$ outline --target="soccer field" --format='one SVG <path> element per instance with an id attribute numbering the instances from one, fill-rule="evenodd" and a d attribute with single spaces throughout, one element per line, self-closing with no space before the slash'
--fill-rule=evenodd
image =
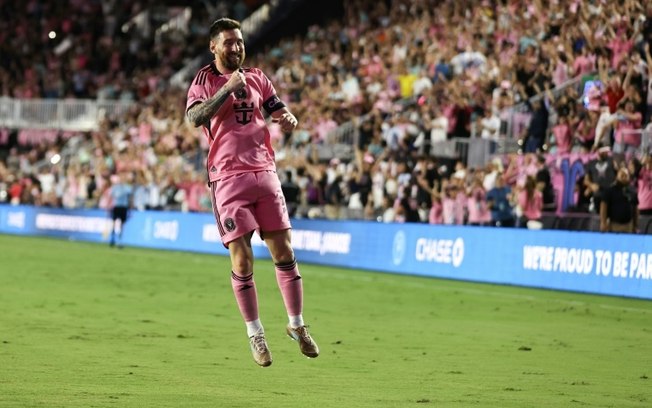
<path id="1" fill-rule="evenodd" d="M 252 361 L 244 328 L 231 291 L 229 260 L 218 256 L 127 248 L 120 250 L 97 244 L 0 235 L 0 407 L 489 407 L 652 407 L 652 302 L 648 301 L 441 280 L 300 264 L 305 290 L 305 316 L 322 351 L 318 359 L 307 360 L 283 331 L 287 320 L 270 261 L 257 261 L 255 269 L 263 321 L 274 362 L 270 368 L 260 368 Z"/>

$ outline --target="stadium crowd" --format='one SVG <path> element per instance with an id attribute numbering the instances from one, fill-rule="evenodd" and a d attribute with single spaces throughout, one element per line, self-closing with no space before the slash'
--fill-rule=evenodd
<path id="1" fill-rule="evenodd" d="M 540 219 L 542 211 L 560 211 L 558 192 L 553 187 L 556 156 L 576 154 L 586 163 L 570 211 L 593 212 L 599 192 L 614 182 L 617 167 L 629 166 L 641 212 L 652 212 L 652 168 L 641 129 L 649 128 L 652 111 L 652 5 L 639 1 L 512 1 L 358 0 L 345 2 L 343 19 L 309 27 L 306 33 L 266 46 L 265 50 L 247 57 L 247 65 L 260 67 L 276 84 L 278 93 L 300 120 L 294 133 L 284 135 L 273 122 L 269 125 L 289 208 L 299 217 L 354 218 L 386 221 L 509 226 Z M 125 16 L 154 3 L 87 2 L 70 0 L 59 5 L 33 0 L 17 6 L 1 2 L 0 15 L 22 15 L 24 19 L 0 19 L 1 52 L 9 57 L 0 64 L 0 93 L 14 98 L 122 98 L 138 101 L 127 117 L 107 118 L 94 133 L 60 132 L 54 137 L 27 144 L 9 142 L 20 139 L 15 132 L 4 131 L 5 154 L 0 154 L 0 202 L 82 208 L 109 208 L 111 185 L 125 172 L 135 187 L 132 206 L 137 209 L 211 211 L 203 163 L 205 143 L 184 120 L 185 90 L 169 86 L 169 79 L 187 57 L 198 55 L 208 47 L 194 39 L 206 37 L 199 27 L 208 27 L 206 13 L 192 19 L 188 33 L 170 33 L 161 41 L 141 37 L 134 28 L 113 37 Z M 509 137 L 520 139 L 521 152 L 495 157 L 481 168 L 466 168 L 463 161 L 451 162 L 438 158 L 437 143 L 454 138 L 475 137 L 493 140 Z M 320 161 L 318 151 L 332 131 L 350 120 L 358 126 L 353 159 Z M 68 48 L 46 46 L 49 30 L 60 30 L 71 38 Z M 42 30 L 30 30 L 32 19 L 39 19 Z M 518 119 L 509 130 L 509 117 Z M 25 36 L 13 36 L 14 29 Z"/>

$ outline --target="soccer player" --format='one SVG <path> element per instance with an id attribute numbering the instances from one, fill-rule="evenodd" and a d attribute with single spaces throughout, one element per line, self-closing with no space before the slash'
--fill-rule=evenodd
<path id="1" fill-rule="evenodd" d="M 297 119 L 278 97 L 270 79 L 258 68 L 244 68 L 245 48 L 239 22 L 222 17 L 211 24 L 209 48 L 216 59 L 198 71 L 188 91 L 186 113 L 189 120 L 195 127 L 201 127 L 209 143 L 207 166 L 214 214 L 222 242 L 229 251 L 231 262 L 231 281 L 236 300 L 245 323 L 255 363 L 265 367 L 272 363 L 272 357 L 265 338 L 263 326 L 259 318 L 257 294 L 253 273 L 254 260 L 251 244 L 252 233 L 256 230 L 265 242 L 275 265 L 276 276 L 289 319 L 286 333 L 298 343 L 302 353 L 310 358 L 318 357 L 319 348 L 310 335 L 302 317 L 303 299 L 302 280 L 291 245 L 290 222 L 276 167 L 268 129 L 262 113 L 262 108 L 279 124 L 284 132 L 291 132 L 297 125 Z"/>
<path id="2" fill-rule="evenodd" d="M 122 234 L 125 224 L 127 220 L 133 192 L 133 188 L 128 179 L 128 173 L 122 172 L 116 176 L 116 183 L 110 187 L 110 193 L 112 205 L 112 218 L 110 242 L 110 246 L 112 247 L 116 245 L 116 233 L 117 235 L 118 248 L 121 248 Z"/>

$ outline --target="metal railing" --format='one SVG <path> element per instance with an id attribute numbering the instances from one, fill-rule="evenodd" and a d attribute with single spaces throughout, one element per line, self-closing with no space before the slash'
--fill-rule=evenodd
<path id="1" fill-rule="evenodd" d="M 506 108 L 501 112 L 500 116 L 506 119 L 506 130 L 504 136 L 510 139 L 516 139 L 519 135 L 515 134 L 515 128 L 519 128 L 515 124 L 517 116 L 529 113 L 529 107 L 526 100 L 515 105 Z M 577 87 L 579 92 L 582 90 L 578 88 L 583 84 L 584 79 L 588 76 L 598 74 L 594 71 L 593 73 L 587 74 L 573 78 L 558 86 L 550 91 L 555 99 L 560 97 L 569 87 Z M 535 101 L 540 100 L 546 96 L 545 93 L 540 93 L 529 98 L 528 101 L 531 103 Z M 556 113 L 553 108 L 550 112 L 549 123 L 554 123 L 556 120 Z"/>
<path id="2" fill-rule="evenodd" d="M 642 154 L 650 154 L 652 147 L 652 129 L 630 129 L 622 131 L 623 137 L 626 135 L 641 135 L 640 144 L 631 146 L 637 153 Z M 627 144 L 625 142 L 623 147 L 627 148 Z"/>
<path id="3" fill-rule="evenodd" d="M 103 119 L 124 116 L 135 103 L 131 101 L 102 101 L 82 99 L 67 100 L 53 99 L 17 99 L 5 97 L 0 97 L 0 127 L 18 129 L 51 129 L 75 131 L 86 131 L 97 130 Z"/>

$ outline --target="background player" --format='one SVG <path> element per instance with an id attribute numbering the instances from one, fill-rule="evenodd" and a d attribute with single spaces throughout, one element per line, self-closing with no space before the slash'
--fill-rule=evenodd
<path id="1" fill-rule="evenodd" d="M 128 179 L 130 175 L 126 172 L 121 172 L 116 177 L 116 183 L 110 187 L 110 194 L 112 206 L 111 211 L 112 222 L 111 225 L 110 246 L 115 246 L 117 241 L 118 248 L 122 248 L 122 235 L 125 224 L 128 218 L 128 214 L 131 203 L 133 192 L 133 188 Z"/>

